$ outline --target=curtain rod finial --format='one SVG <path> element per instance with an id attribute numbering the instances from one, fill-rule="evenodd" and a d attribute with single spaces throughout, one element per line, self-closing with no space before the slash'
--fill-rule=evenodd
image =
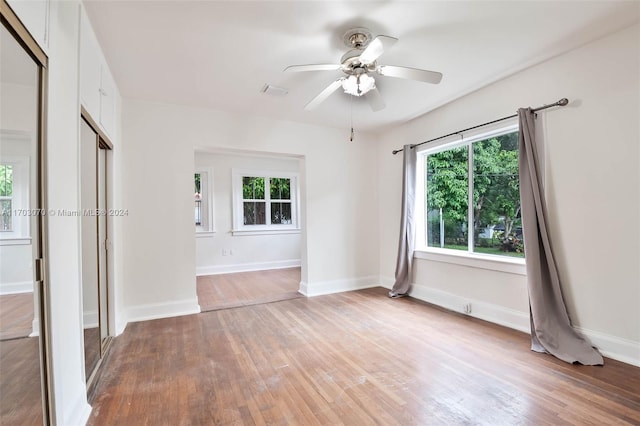
<path id="1" fill-rule="evenodd" d="M 556 103 L 560 106 L 566 106 L 569 102 L 570 101 L 566 98 L 562 98 Z"/>
<path id="2" fill-rule="evenodd" d="M 395 155 L 401 151 L 402 150 L 394 150 L 393 149 L 392 154 Z"/>

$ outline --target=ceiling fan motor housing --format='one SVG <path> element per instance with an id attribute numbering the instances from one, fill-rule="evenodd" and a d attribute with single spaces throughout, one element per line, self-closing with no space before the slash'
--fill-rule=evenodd
<path id="1" fill-rule="evenodd" d="M 341 66 L 342 71 L 349 75 L 356 75 L 376 70 L 376 62 L 367 65 L 361 64 L 360 59 L 360 55 L 362 54 L 362 50 L 358 49 L 352 49 L 347 52 L 342 56 L 341 60 L 342 68 Z"/>

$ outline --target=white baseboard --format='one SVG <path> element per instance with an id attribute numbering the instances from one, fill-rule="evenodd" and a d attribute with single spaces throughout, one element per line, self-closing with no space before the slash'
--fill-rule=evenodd
<path id="1" fill-rule="evenodd" d="M 65 404 L 66 409 L 63 414 L 64 418 L 57 420 L 56 424 L 73 425 L 82 425 L 86 424 L 91 414 L 92 407 L 88 403 L 86 397 L 86 391 L 79 390 L 75 399 L 75 403 Z"/>
<path id="2" fill-rule="evenodd" d="M 83 312 L 83 328 L 85 329 L 98 327 L 99 325 L 98 311 L 97 310 L 93 310 L 91 311 L 87 311 Z"/>
<path id="3" fill-rule="evenodd" d="M 153 304 L 140 305 L 126 308 L 125 311 L 127 322 L 132 322 L 149 320 L 187 315 L 200 313 L 201 311 L 197 298 L 179 301 Z"/>
<path id="4" fill-rule="evenodd" d="M 122 334 L 125 330 L 128 323 L 127 321 L 117 321 L 116 324 L 116 329 L 114 338 Z"/>
<path id="5" fill-rule="evenodd" d="M 39 335 L 39 328 L 40 324 L 39 317 L 34 317 L 32 321 L 32 331 L 29 335 L 29 337 L 38 337 Z"/>
<path id="6" fill-rule="evenodd" d="M 28 293 L 33 292 L 33 281 L 24 281 L 20 282 L 4 283 L 0 284 L 0 295 L 8 295 L 13 294 Z"/>
<path id="7" fill-rule="evenodd" d="M 530 334 L 529 313 L 511 309 L 485 302 L 418 285 L 413 284 L 409 296 L 456 312 L 463 313 L 463 306 L 471 303 L 472 311 L 468 315 Z M 607 334 L 575 326 L 576 331 L 588 339 L 600 352 L 603 356 L 640 367 L 640 343 Z M 380 277 L 380 282 L 382 286 L 390 289 L 393 285 L 394 279 L 390 277 Z"/>
<path id="8" fill-rule="evenodd" d="M 330 281 L 310 283 L 304 282 L 300 282 L 299 292 L 305 296 L 310 297 L 329 294 L 356 290 L 380 286 L 379 277 L 375 276 L 368 276 L 359 278 L 335 280 Z"/>
<path id="9" fill-rule="evenodd" d="M 599 349 L 600 353 L 604 356 L 610 358 L 626 363 L 640 367 L 640 342 L 636 342 L 607 334 L 587 329 L 577 326 L 573 326 L 577 331 L 590 341 L 592 345 Z"/>
<path id="10" fill-rule="evenodd" d="M 528 313 L 481 301 L 418 285 L 413 285 L 410 292 L 410 296 L 445 308 L 455 312 L 461 313 L 510 328 L 528 333 L 530 332 L 530 323 Z M 471 313 L 465 313 L 463 307 L 467 304 L 471 304 Z"/>
<path id="11" fill-rule="evenodd" d="M 301 259 L 292 259 L 290 260 L 263 262 L 249 263 L 229 265 L 214 265 L 198 267 L 196 269 L 196 276 L 201 276 L 222 274 L 242 272 L 258 271 L 265 270 L 280 269 L 296 267 L 301 267 Z"/>

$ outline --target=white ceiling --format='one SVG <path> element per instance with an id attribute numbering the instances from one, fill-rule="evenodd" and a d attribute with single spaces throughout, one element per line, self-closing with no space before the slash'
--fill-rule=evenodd
<path id="1" fill-rule="evenodd" d="M 402 123 L 499 79 L 634 23 L 640 19 L 640 2 L 600 1 L 377 1 L 182 1 L 85 1 L 85 6 L 123 97 L 202 107 L 348 129 L 352 105 L 354 125 L 358 130 L 379 130 Z M 282 73 L 285 67 L 292 64 L 337 63 L 346 49 L 341 39 L 346 30 L 361 26 L 368 27 L 374 35 L 383 34 L 399 38 L 398 42 L 378 60 L 379 64 L 396 65 L 440 71 L 445 75 L 439 86 L 388 77 L 377 77 L 377 85 L 388 107 L 373 113 L 365 100 L 337 91 L 314 111 L 302 110 L 305 104 L 341 75 L 340 71 L 301 73 Z M 265 83 L 287 88 L 290 92 L 283 98 L 260 93 Z"/>

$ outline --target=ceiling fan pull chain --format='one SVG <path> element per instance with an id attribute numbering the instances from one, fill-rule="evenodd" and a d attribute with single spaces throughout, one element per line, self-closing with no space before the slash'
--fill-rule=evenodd
<path id="1" fill-rule="evenodd" d="M 350 96 L 350 119 L 351 123 L 350 142 L 353 142 L 354 135 L 353 122 L 353 96 Z"/>

